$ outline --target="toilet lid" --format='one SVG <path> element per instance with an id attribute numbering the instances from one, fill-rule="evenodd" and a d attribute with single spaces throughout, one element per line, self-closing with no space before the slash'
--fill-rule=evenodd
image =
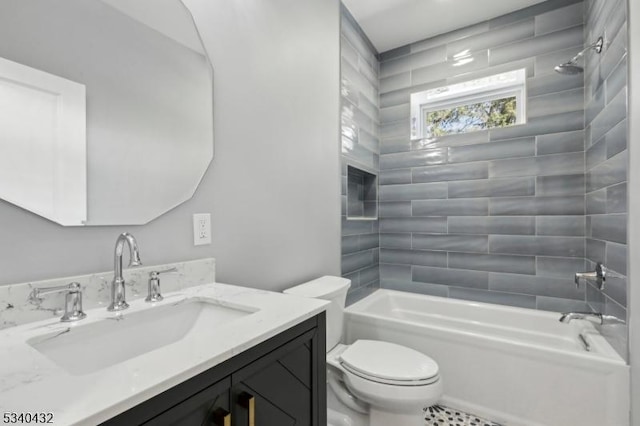
<path id="1" fill-rule="evenodd" d="M 344 366 L 356 373 L 375 378 L 393 381 L 424 381 L 436 377 L 439 372 L 437 363 L 429 357 L 418 351 L 399 345 L 387 342 L 368 340 L 358 340 L 347 348 L 340 356 L 342 362 Z"/>

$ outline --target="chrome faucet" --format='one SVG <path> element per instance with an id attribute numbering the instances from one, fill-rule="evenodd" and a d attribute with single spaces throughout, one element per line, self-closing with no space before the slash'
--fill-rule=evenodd
<path id="1" fill-rule="evenodd" d="M 569 313 L 563 313 L 559 319 L 559 321 L 564 323 L 568 323 L 575 319 L 584 320 L 588 320 L 595 323 L 599 325 L 626 324 L 625 321 L 618 318 L 614 316 L 609 315 L 605 315 L 601 313 L 591 312 L 571 312 Z"/>
<path id="2" fill-rule="evenodd" d="M 142 265 L 140 258 L 136 239 L 130 233 L 124 232 L 117 239 L 115 247 L 114 264 L 114 277 L 111 288 L 111 303 L 107 309 L 110 311 L 119 311 L 127 309 L 129 306 L 126 301 L 125 294 L 125 281 L 122 275 L 122 260 L 125 242 L 129 245 L 130 255 L 129 267 L 140 266 Z"/>
<path id="3" fill-rule="evenodd" d="M 602 263 L 597 263 L 594 271 L 576 273 L 574 279 L 576 286 L 579 286 L 580 279 L 589 279 L 594 280 L 600 290 L 603 290 L 608 270 Z"/>

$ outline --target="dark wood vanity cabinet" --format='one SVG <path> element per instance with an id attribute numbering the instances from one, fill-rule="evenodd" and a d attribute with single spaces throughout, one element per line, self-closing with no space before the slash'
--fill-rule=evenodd
<path id="1" fill-rule="evenodd" d="M 198 375 L 103 423 L 109 426 L 117 425 L 234 426 L 326 426 L 326 387 L 325 314 L 322 313 Z"/>

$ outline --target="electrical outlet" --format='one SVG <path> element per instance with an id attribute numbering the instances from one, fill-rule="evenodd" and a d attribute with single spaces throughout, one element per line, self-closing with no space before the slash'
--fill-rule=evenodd
<path id="1" fill-rule="evenodd" d="M 200 214 L 193 214 L 193 228 L 194 246 L 211 244 L 211 215 L 208 213 L 204 213 Z"/>

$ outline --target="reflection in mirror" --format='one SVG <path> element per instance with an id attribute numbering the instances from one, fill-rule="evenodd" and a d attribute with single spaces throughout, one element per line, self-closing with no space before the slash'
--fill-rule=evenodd
<path id="1" fill-rule="evenodd" d="M 525 104 L 526 96 L 526 69 L 520 69 L 464 82 L 436 88 L 411 94 L 411 139 L 432 139 L 449 135 L 509 126 L 526 122 Z"/>
<path id="2" fill-rule="evenodd" d="M 0 197 L 12 203 L 64 225 L 82 225 L 87 218 L 86 199 L 86 121 L 85 86 L 0 57 Z"/>
<path id="3" fill-rule="evenodd" d="M 0 122 L 0 165 L 3 169 L 0 198 L 63 225 L 106 225 L 146 223 L 192 197 L 213 156 L 212 70 L 191 16 L 180 0 L 3 0 L 0 4 L 0 57 L 21 70 L 13 80 L 13 87 L 30 87 L 32 93 L 21 101 L 0 101 L 0 111 L 10 110 L 20 126 Z M 78 90 L 64 92 L 59 87 L 45 88 L 19 80 L 30 73 L 47 77 L 49 82 L 58 80 Z M 74 107 L 74 118 L 60 117 L 59 111 L 69 111 L 69 105 L 83 105 L 86 100 L 86 112 Z M 0 90 L 7 91 L 7 73 L 0 67 Z M 86 179 L 72 170 L 82 164 L 86 152 Z M 86 181 L 86 193 L 69 197 L 71 190 L 77 191 Z M 51 99 L 37 99 L 36 93 L 46 93 Z M 59 132 L 66 128 L 74 137 Z M 86 89 L 86 95 L 78 95 L 80 88 Z"/>

